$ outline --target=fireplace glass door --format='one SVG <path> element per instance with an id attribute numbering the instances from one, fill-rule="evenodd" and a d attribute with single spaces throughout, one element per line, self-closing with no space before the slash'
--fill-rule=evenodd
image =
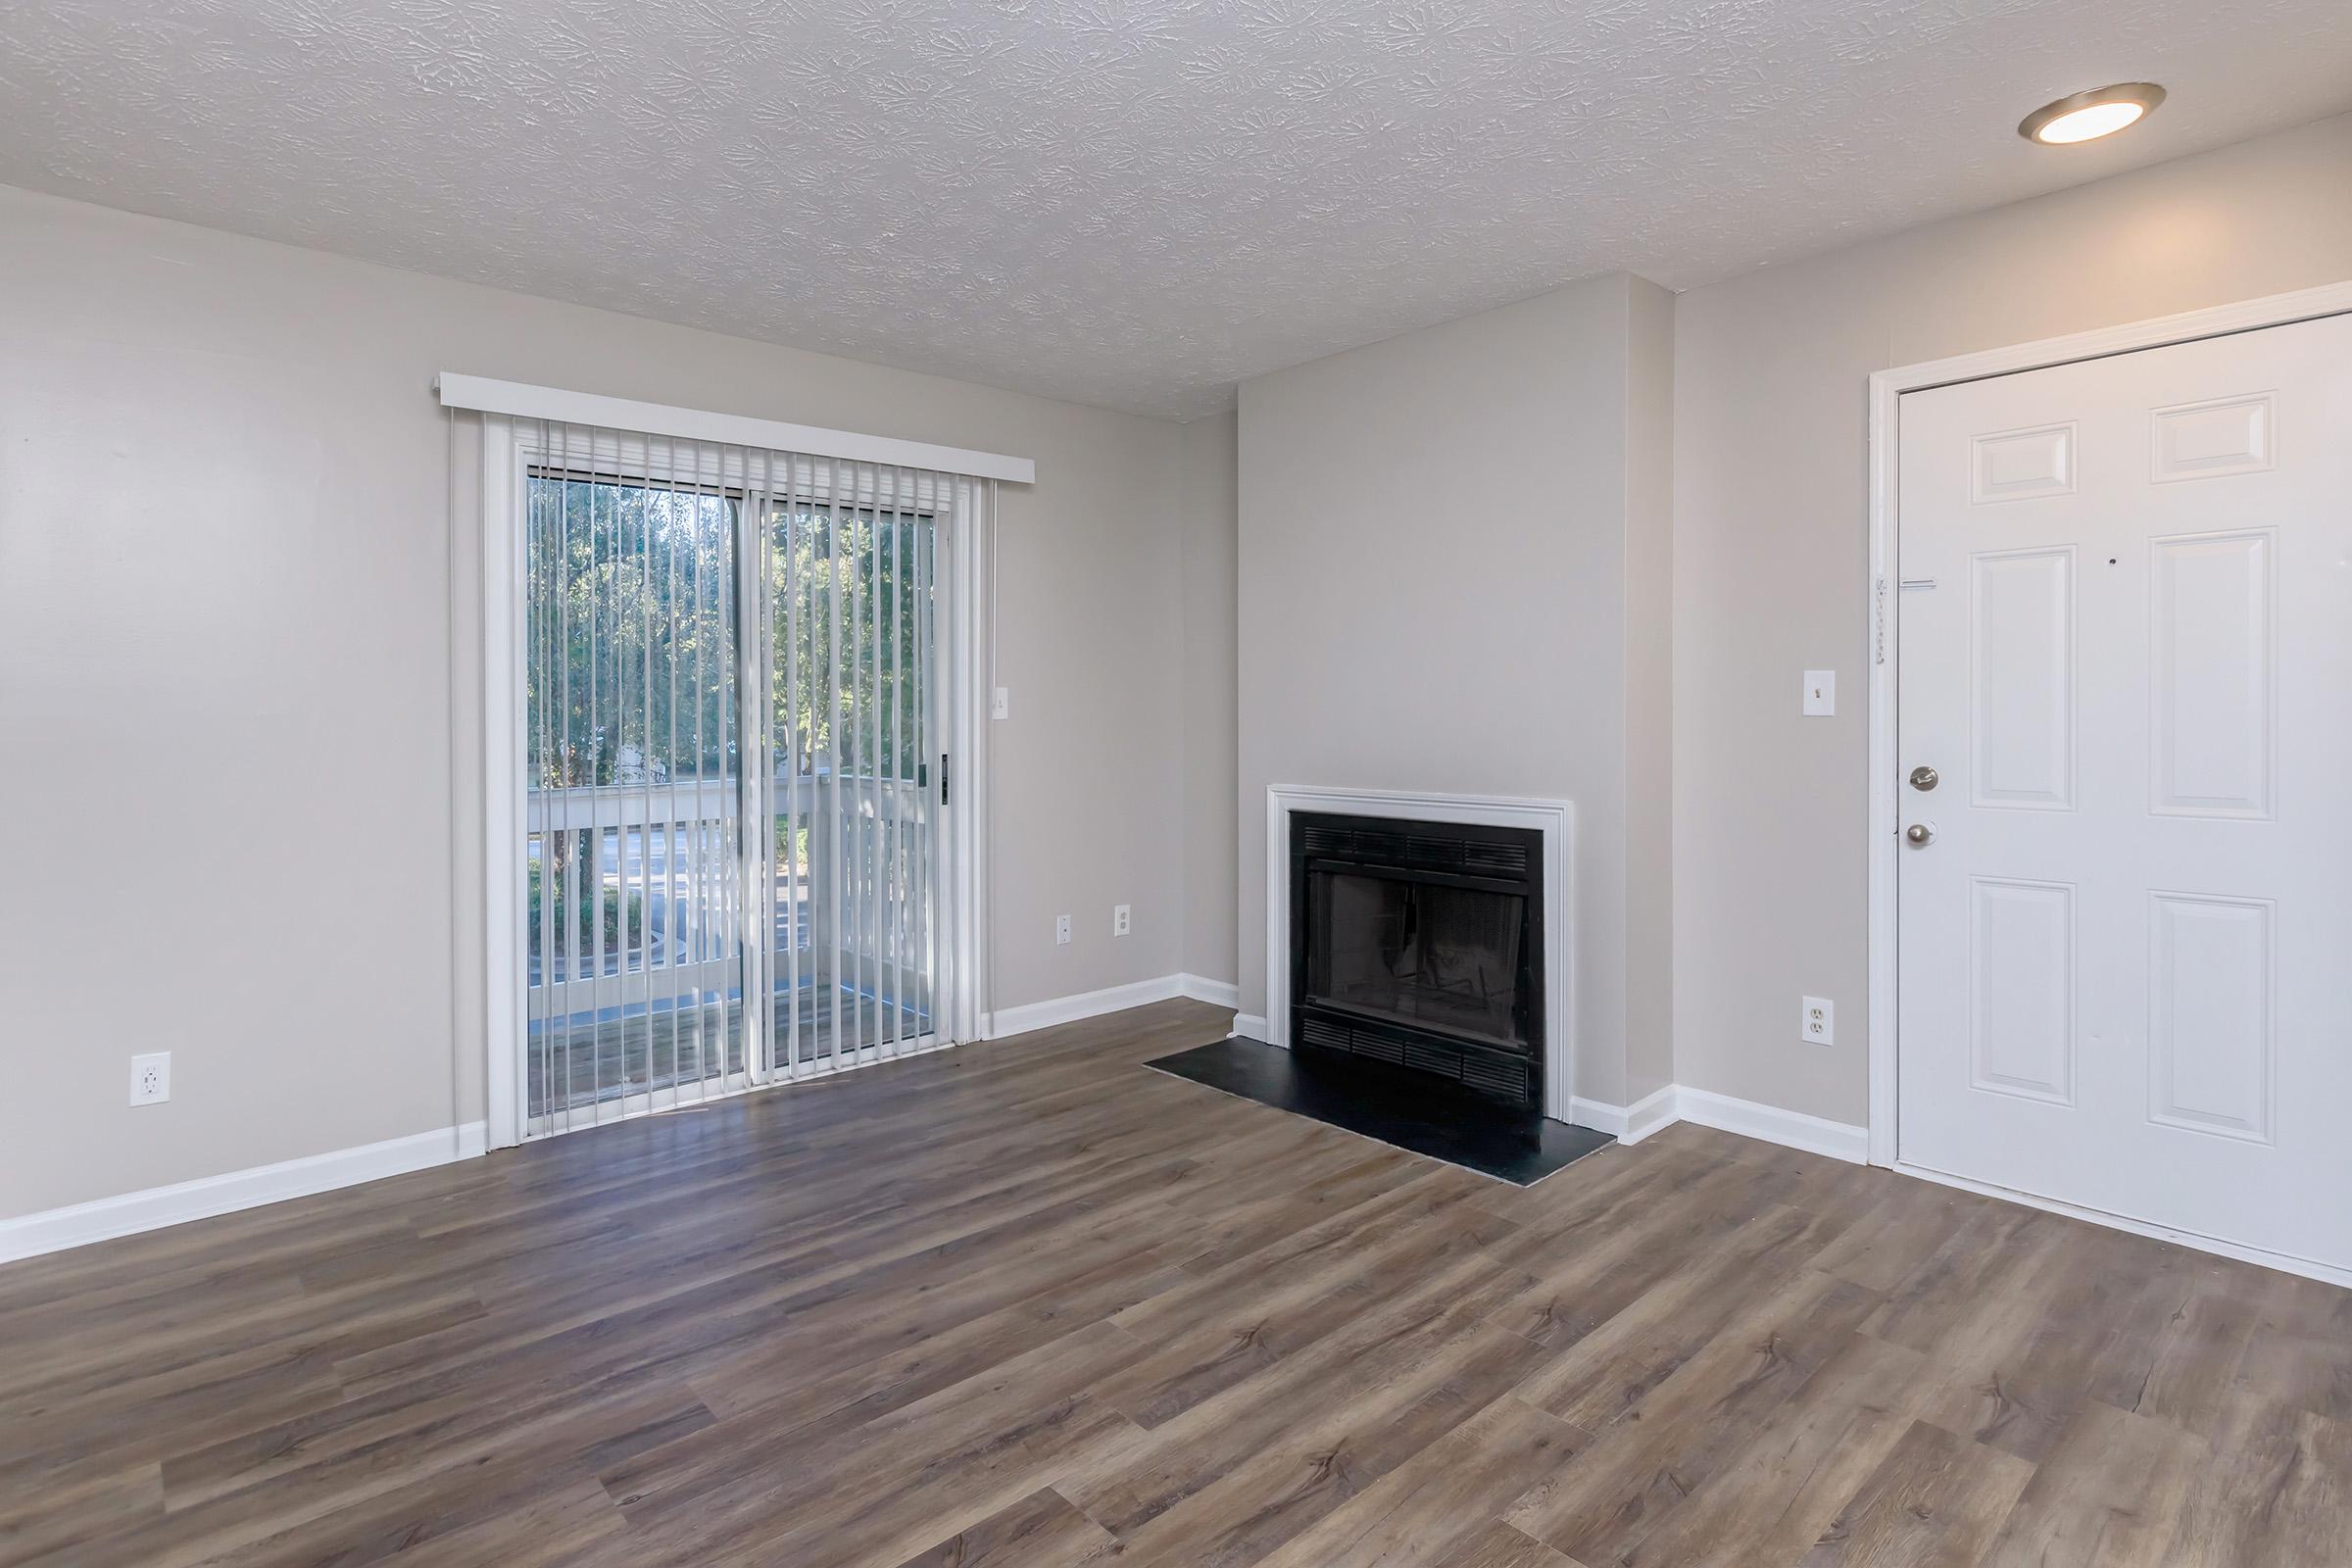
<path id="1" fill-rule="evenodd" d="M 1307 1000 L 1311 1003 L 1443 1030 L 1502 1046 L 1526 1048 L 1529 1036 L 1522 1006 L 1526 898 L 1522 895 L 1403 876 L 1316 868 L 1308 876 Z"/>

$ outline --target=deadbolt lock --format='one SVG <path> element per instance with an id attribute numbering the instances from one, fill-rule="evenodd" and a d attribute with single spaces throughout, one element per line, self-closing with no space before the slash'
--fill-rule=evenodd
<path id="1" fill-rule="evenodd" d="M 1939 775 L 1936 768 L 1923 764 L 1912 768 L 1908 781 L 1911 787 L 1922 792 L 1934 791 L 1939 781 Z"/>

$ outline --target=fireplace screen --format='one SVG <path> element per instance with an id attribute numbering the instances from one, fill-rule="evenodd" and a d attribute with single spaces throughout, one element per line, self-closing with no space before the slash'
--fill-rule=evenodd
<path id="1" fill-rule="evenodd" d="M 1527 906 L 1525 895 L 1317 867 L 1307 876 L 1306 1000 L 1516 1047 L 1529 1046 L 1522 997 Z"/>

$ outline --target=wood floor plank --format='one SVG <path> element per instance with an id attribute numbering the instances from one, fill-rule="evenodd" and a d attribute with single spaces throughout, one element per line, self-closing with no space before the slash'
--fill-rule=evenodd
<path id="1" fill-rule="evenodd" d="M 1414 1291 L 1455 1257 L 1477 1256 L 1479 1241 L 1501 1223 L 1467 1210 L 1441 1208 L 1422 1212 L 1407 1209 L 1395 1228 L 1371 1218 L 1361 1228 L 1362 1246 L 1319 1250 L 1311 1267 L 1248 1272 L 1219 1280 L 1209 1299 L 1220 1303 L 1216 1316 L 1191 1327 L 1152 1311 L 1152 1301 L 1120 1314 L 1116 1322 L 1148 1348 L 1146 1354 L 1098 1392 L 1141 1426 L 1152 1428 L 1296 1352 L 1326 1343 L 1350 1323 Z M 1182 1299 L 1191 1293 L 1170 1292 L 1157 1300 Z"/>
<path id="2" fill-rule="evenodd" d="M 2172 1547 L 2179 1528 L 2188 1514 L 2196 1480 L 2210 1457 L 2205 1442 L 2166 1423 L 2091 1401 L 2082 1405 L 2034 1473 L 1983 1559 L 1985 1568 L 2046 1568 L 2055 1564 L 2107 1568 L 2128 1564 L 2167 1564 L 2181 1560 Z"/>
<path id="3" fill-rule="evenodd" d="M 2262 1281 L 2218 1266 L 2201 1272 L 2167 1324 L 2131 1410 L 2210 1438 L 2227 1422 L 2238 1388 L 2238 1374 L 2261 1326 Z"/>
<path id="4" fill-rule="evenodd" d="M 1823 1531 L 1799 1568 L 1975 1568 L 2035 1471 L 2025 1460 L 1919 1419 Z"/>
<path id="5" fill-rule="evenodd" d="M 124 1468 L 103 1467 L 74 1473 L 52 1469 L 44 1472 L 38 1485 L 0 1486 L 0 1564 L 101 1558 L 108 1553 L 107 1537 L 135 1526 L 152 1526 L 164 1514 L 164 1495 L 160 1465 L 149 1461 Z"/>
<path id="6" fill-rule="evenodd" d="M 2031 1462 L 1922 1421 L 1915 1421 L 1820 1536 L 1799 1568 L 1974 1568 L 2034 1471 Z"/>
<path id="7" fill-rule="evenodd" d="M 2247 1387 L 2271 1392 L 2340 1423 L 2352 1423 L 2352 1292 L 2282 1274 L 2268 1274 L 2263 1282 L 2267 1288 L 2261 1317 L 2240 1373 Z"/>
<path id="8" fill-rule="evenodd" d="M 1581 1562 L 1606 1562 L 1654 1527 L 1712 1476 L 1732 1466 L 1776 1409 L 1850 1340 L 1856 1327 L 1879 1303 L 1875 1295 L 1834 1277 L 1804 1270 L 1734 1318 L 1717 1337 L 1598 1434 L 1581 1463 L 1547 1479 L 1505 1514 L 1508 1523 Z"/>
<path id="9" fill-rule="evenodd" d="M 1494 1301 L 1524 1282 L 1482 1258 L 1465 1258 L 1416 1284 L 1414 1290 L 1356 1319 L 1324 1343 L 1218 1395 L 1120 1447 L 1092 1454 L 1062 1478 L 1066 1494 L 1124 1540 L 1140 1541 L 1150 1529 L 1165 1540 L 1188 1542 L 1216 1533 L 1284 1536 L 1271 1518 L 1294 1530 L 1396 1456 L 1392 1431 L 1408 1422 L 1424 1431 L 1434 1395 L 1498 1393 L 1523 1376 L 1540 1349 L 1501 1329 L 1479 1330 Z"/>
<path id="10" fill-rule="evenodd" d="M 1583 1568 L 1581 1565 L 1499 1521 L 1464 1541 L 1438 1568 Z"/>
<path id="11" fill-rule="evenodd" d="M 2352 1293 L 1687 1124 L 1597 1154 L 1522 1190 L 1152 1072 L 1144 1062 L 1223 1034 L 1229 1014 L 1180 1001 L 552 1140 L 491 1156 L 0 1268 L 0 1568 L 541 1563 L 573 1568 L 1315 1568 L 1368 1562 L 1434 1568 L 1970 1568 L 1984 1563 L 2152 1568 L 2343 1568 L 2352 1561 Z"/>
<path id="12" fill-rule="evenodd" d="M 903 1562 L 899 1568 L 1084 1568 L 1108 1561 L 1121 1551 L 1118 1542 L 1051 1488 L 1043 1488 Z"/>
<path id="13" fill-rule="evenodd" d="M 1865 1325 L 1866 1333 L 1933 1354 L 1958 1338 L 1980 1333 L 1986 1315 L 2006 1312 L 2021 1285 L 2046 1273 L 2074 1222 L 2012 1205 L 1985 1203 L 1968 1212 L 1952 1235 L 1885 1296 L 1885 1302 Z"/>
<path id="14" fill-rule="evenodd" d="M 583 1477 L 560 1488 L 537 1488 L 511 1507 L 491 1511 L 490 1516 L 441 1535 L 405 1537 L 391 1556 L 400 1568 L 474 1568 L 493 1562 L 501 1568 L 564 1568 L 595 1550 L 620 1544 L 626 1532 L 621 1512 L 592 1477 Z"/>
<path id="15" fill-rule="evenodd" d="M 870 1348 L 829 1356 L 820 1368 L 782 1362 L 773 1347 L 760 1342 L 713 1361 L 688 1379 L 705 1403 L 723 1416 L 750 1416 L 764 1429 L 782 1431 L 844 1411 L 864 1420 L 888 1413 L 1072 1333 L 1173 1287 L 1189 1277 L 1154 1248 L 1111 1255 L 1089 1273 L 1065 1277 L 1053 1287 L 911 1343 L 869 1354 Z"/>
<path id="16" fill-rule="evenodd" d="M 1664 1511 L 1614 1559 L 1633 1568 L 1740 1568 L 1758 1563 L 1792 1564 L 1811 1547 L 1909 1428 L 1922 1395 L 1919 1354 L 1855 1333 L 1768 1416 L 1740 1453 L 1717 1474 L 1700 1482 L 1680 1505 Z"/>
<path id="17" fill-rule="evenodd" d="M 299 1447 L 280 1452 L 252 1479 L 115 1533 L 110 1543 L 116 1554 L 96 1559 L 168 1568 L 190 1564 L 363 1563 L 483 1525 L 592 1479 L 578 1462 L 582 1454 L 628 1448 L 632 1433 L 654 1442 L 692 1420 L 700 1402 L 655 1368 L 633 1372 L 512 1410 L 487 1390 L 477 1394 L 460 1430 L 408 1430 L 390 1443 L 344 1448 L 304 1463 Z"/>
<path id="18" fill-rule="evenodd" d="M 1504 1309 L 1498 1320 L 1539 1343 L 1560 1348 L 1576 1343 L 1645 1297 L 1658 1284 L 1711 1252 L 1786 1196 L 1786 1185 L 1758 1181 L 1753 1171 L 1725 1158 L 1692 1173 L 1656 1161 L 1625 1160 L 1623 1169 L 1652 1171 L 1651 1180 L 1617 1184 L 1605 1201 L 1561 1194 L 1571 1218 L 1539 1217 L 1523 1225 L 1519 1235 L 1494 1249 L 1497 1255 L 1529 1269 L 1536 1282 Z"/>
<path id="19" fill-rule="evenodd" d="M 1969 1214 L 1990 1202 L 1948 1188 L 1882 1173 L 1866 1179 L 1866 1186 L 1879 1189 L 1870 1208 L 1812 1259 L 1812 1266 L 1885 1295 L 1891 1292 L 1948 1243 Z"/>
<path id="20" fill-rule="evenodd" d="M 2177 1300 L 2172 1280 L 2154 1282 L 2105 1266 L 2105 1252 L 2053 1229 L 2029 1240 L 2001 1277 L 2001 1285 L 1965 1314 L 1938 1310 L 1941 1329 L 1914 1340 L 1929 1347 L 1934 1389 L 1921 1413 L 1935 1424 L 2034 1462 L 2043 1456 L 2080 1404 L 2105 1382 L 2128 1387 L 2136 1392 L 2153 1355 L 2157 1334 Z"/>
<path id="21" fill-rule="evenodd" d="M 1522 1390 L 1523 1396 L 1564 1419 L 1597 1432 L 1610 1424 L 1708 1345 L 1743 1310 L 1802 1271 L 1823 1284 L 1835 1278 L 1806 1269 L 1807 1262 L 1838 1228 L 1835 1219 L 1775 1205 L 1721 1239 L 1563 1351 Z"/>
<path id="22" fill-rule="evenodd" d="M 1441 1560 L 1479 1535 L 1509 1500 L 1570 1462 L 1589 1438 L 1577 1428 L 1505 1395 L 1259 1561 L 1263 1568 L 1393 1568 Z"/>
<path id="23" fill-rule="evenodd" d="M 2231 1409 L 2209 1446 L 2210 1462 L 2198 1481 L 2176 1539 L 2176 1547 L 2186 1560 L 2252 1564 L 2352 1562 L 2352 1426 L 2316 1413 L 2296 1402 L 2240 1390 L 2231 1399 Z"/>
<path id="24" fill-rule="evenodd" d="M 832 1480 L 888 1462 L 984 1449 L 992 1439 L 1029 1422 L 1041 1428 L 1063 1421 L 1079 1406 L 1116 1418 L 1102 1425 L 1131 1431 L 1131 1425 L 1087 1391 L 1133 1358 L 1136 1349 L 1111 1324 L 1098 1321 L 907 1404 L 870 1419 L 854 1412 L 812 1422 L 768 1420 L 763 1406 L 649 1450 L 602 1473 L 608 1490 L 629 1512 L 632 1522 L 654 1527 L 685 1515 L 709 1516 L 726 1511 L 713 1497 L 735 1497 L 747 1511 L 799 1502 L 814 1506 Z"/>

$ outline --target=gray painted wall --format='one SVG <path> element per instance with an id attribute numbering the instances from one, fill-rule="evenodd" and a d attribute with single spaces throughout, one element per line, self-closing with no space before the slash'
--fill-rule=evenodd
<path id="1" fill-rule="evenodd" d="M 452 731 L 475 675 L 452 662 L 449 430 L 428 387 L 440 368 L 1032 456 L 1039 483 L 1006 489 L 1001 508 L 1000 653 L 1013 716 L 993 730 L 997 754 L 996 1000 L 1008 1006 L 1217 964 L 1213 920 L 1200 958 L 1188 955 L 1186 720 L 1213 754 L 1216 625 L 1196 686 L 1186 641 L 1188 561 L 1214 581 L 1215 519 L 1188 512 L 1217 493 L 1189 483 L 1203 431 L 484 289 L 0 187 L 0 812 L 13 845 L 0 919 L 1 1217 L 448 1126 L 480 1115 L 479 1039 L 452 1029 L 479 983 L 452 956 L 479 950 L 451 867 L 479 845 L 452 804 Z M 174 1053 L 173 1101 L 127 1107 L 128 1056 L 158 1048 Z M 1110 907 L 1134 905 L 1135 934 L 1113 940 Z M 1075 941 L 1055 949 L 1052 921 L 1072 912 Z"/>
<path id="2" fill-rule="evenodd" d="M 1626 1103 L 1634 1103 L 1673 1081 L 1673 846 L 1672 600 L 1673 345 L 1676 300 L 1668 291 L 1636 278 L 1629 292 L 1625 585 L 1626 709 Z"/>
<path id="3" fill-rule="evenodd" d="M 1675 1058 L 1681 1083 L 1854 1124 L 1867 1118 L 1866 376 L 1877 369 L 2352 278 L 2352 118 L 2337 119 L 1685 293 L 1677 299 L 1675 382 L 1674 677 Z M 1797 999 L 1808 992 L 1839 1003 L 1838 1044 L 1820 1049 L 1796 1040 Z M 1798 687 L 1805 667 L 1836 667 L 1840 701 L 1835 718 L 1800 718 Z"/>
<path id="4" fill-rule="evenodd" d="M 1231 412 L 1186 424 L 1185 469 L 1177 485 L 1183 519 L 1184 712 L 1183 727 L 1185 969 L 1202 978 L 1229 983 L 1236 979 L 1236 847 L 1240 826 L 1235 796 L 1238 682 L 1237 595 L 1238 420 Z"/>
<path id="5" fill-rule="evenodd" d="M 1629 1014 L 1660 1032 L 1669 1001 L 1662 903 L 1643 905 L 1640 930 L 1657 949 L 1630 958 L 1628 782 L 1663 785 L 1663 713 L 1648 714 L 1639 762 L 1628 743 L 1628 689 L 1654 705 L 1667 691 L 1657 632 L 1667 612 L 1663 546 L 1669 296 L 1622 272 L 1246 382 L 1240 400 L 1238 928 L 1243 1011 L 1264 1013 L 1264 791 L 1273 783 L 1569 798 L 1578 808 L 1573 949 L 1580 1096 L 1622 1103 L 1630 1083 L 1661 1083 L 1668 1044 L 1662 1031 L 1629 1053 Z M 1648 817 L 1639 858 L 1644 874 L 1663 875 L 1668 845 Z M 1636 352 L 1643 358 L 1639 428 L 1631 415 Z M 1638 646 L 1627 635 L 1636 593 L 1646 624 Z M 1628 547 L 1637 507 L 1643 539 Z"/>
<path id="6" fill-rule="evenodd" d="M 470 669 L 451 662 L 450 435 L 426 389 L 440 368 L 1030 455 L 1041 480 L 1004 498 L 1000 647 L 1014 716 L 998 730 L 997 1000 L 1007 1006 L 1178 971 L 1241 980 L 1245 1010 L 1263 1010 L 1262 792 L 1274 779 L 1572 796 L 1585 812 L 1578 959 L 1589 1098 L 1627 1101 L 1669 1079 L 1844 1121 L 1865 1114 L 1864 380 L 1874 368 L 2352 277 L 2352 118 L 2344 118 L 1668 298 L 1636 278 L 1610 276 L 1248 383 L 1240 416 L 1178 426 L 575 308 L 0 188 L 0 818 L 13 825 L 12 899 L 0 902 L 1 1216 L 442 1127 L 480 1114 L 479 1041 L 452 1031 L 475 998 L 453 954 L 476 947 L 451 869 L 479 846 L 450 799 Z M 129 1054 L 174 1051 L 174 1102 L 134 1111 L 123 1103 Z M 1844 1003 L 1838 1047 L 1797 1045 L 1793 1003 L 1805 991 Z M 1797 672 L 1826 664 L 1843 675 L 1838 718 L 1796 717 Z M 1109 906 L 1135 905 L 1135 935 L 1109 938 Z M 1067 909 L 1077 940 L 1056 951 L 1050 922 Z M 1351 607 L 1301 588 L 1335 574 Z"/>

